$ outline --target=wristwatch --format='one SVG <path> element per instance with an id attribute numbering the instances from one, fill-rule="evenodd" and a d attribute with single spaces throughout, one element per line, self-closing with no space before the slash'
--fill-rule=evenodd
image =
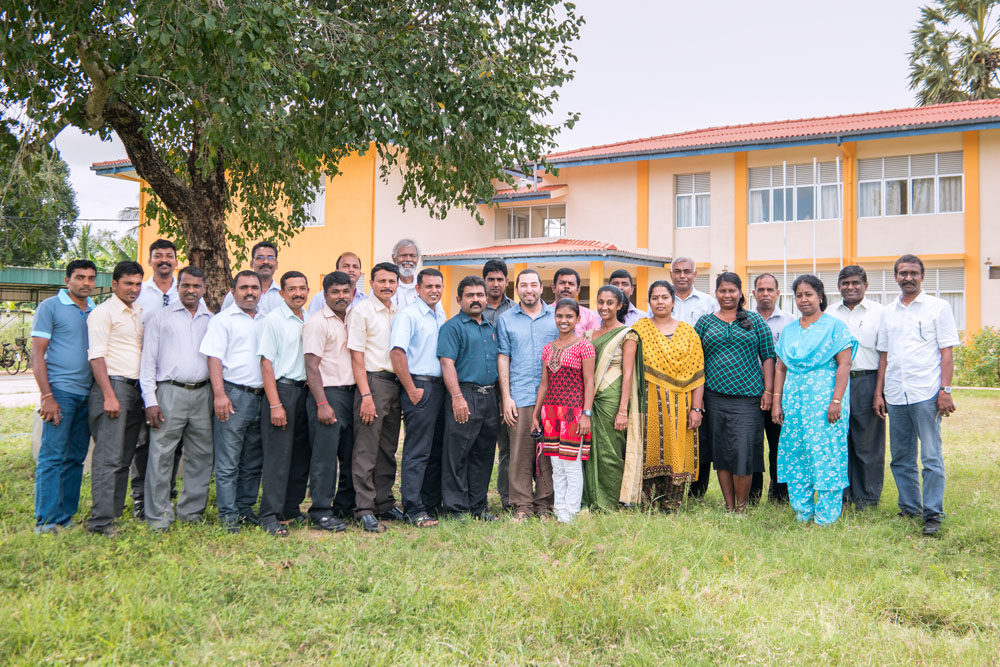
<path id="1" fill-rule="evenodd" d="M 704 413 L 704 409 L 700 408 L 692 408 L 692 411 L 698 412 L 698 413 L 702 414 Z"/>
<path id="2" fill-rule="evenodd" d="M 945 393 L 950 394 L 952 393 L 952 387 L 950 386 L 942 386 L 941 388 L 940 386 L 940 391 L 944 391 Z"/>
<path id="3" fill-rule="evenodd" d="M 581 415 L 589 418 L 592 417 L 593 412 L 589 409 L 583 409 Z"/>

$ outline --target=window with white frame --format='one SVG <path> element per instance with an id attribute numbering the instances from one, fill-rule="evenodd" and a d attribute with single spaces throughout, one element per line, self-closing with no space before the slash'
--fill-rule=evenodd
<path id="1" fill-rule="evenodd" d="M 495 213 L 495 240 L 515 239 L 544 238 L 557 238 L 566 236 L 566 206 L 561 204 L 516 207 L 497 209 Z"/>
<path id="2" fill-rule="evenodd" d="M 325 197 L 326 175 L 322 174 L 320 179 L 320 183 L 314 191 L 312 199 L 305 205 L 306 212 L 306 216 L 303 227 L 317 227 L 325 225 Z"/>
<path id="3" fill-rule="evenodd" d="M 675 224 L 677 228 L 706 227 L 710 226 L 710 173 L 705 173 L 675 175 Z"/>
<path id="4" fill-rule="evenodd" d="M 841 219 L 842 185 L 837 162 L 818 162 L 801 164 L 751 168 L 748 175 L 749 196 L 748 201 L 748 219 L 751 224 L 777 222 L 834 219 Z"/>
<path id="5" fill-rule="evenodd" d="M 955 152 L 862 159 L 858 161 L 858 217 L 883 217 L 958 212 L 963 210 L 963 152 Z"/>

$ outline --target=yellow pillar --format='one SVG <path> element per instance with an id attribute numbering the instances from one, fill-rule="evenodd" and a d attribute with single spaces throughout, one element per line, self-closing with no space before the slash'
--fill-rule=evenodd
<path id="1" fill-rule="evenodd" d="M 634 289 L 635 304 L 638 309 L 642 311 L 646 310 L 648 306 L 647 299 L 647 294 L 649 286 L 649 267 L 645 266 L 639 266 L 636 270 L 636 277 Z"/>
<path id="2" fill-rule="evenodd" d="M 516 279 L 518 274 L 522 271 L 528 268 L 527 263 L 516 263 L 513 267 L 513 273 L 509 277 L 514 284 L 515 290 L 514 288 L 513 300 L 517 303 L 519 303 L 519 299 L 516 288 Z"/>
<path id="3" fill-rule="evenodd" d="M 736 152 L 734 158 L 734 272 L 741 276 L 744 285 L 748 285 L 747 262 L 748 208 L 747 200 L 748 190 L 747 154 L 743 152 Z"/>
<path id="4" fill-rule="evenodd" d="M 963 132 L 963 152 L 965 179 L 964 224 L 964 259 L 965 305 L 966 315 L 965 330 L 971 332 L 978 331 L 981 327 L 981 281 L 982 266 L 980 262 L 980 184 L 979 131 Z"/>
<path id="5" fill-rule="evenodd" d="M 453 284 L 452 271 L 453 266 L 447 265 L 442 265 L 438 267 L 442 274 L 443 278 L 443 286 L 441 302 L 445 310 L 446 314 L 450 317 L 456 312 L 457 305 L 456 298 L 456 292 L 457 286 Z"/>
<path id="6" fill-rule="evenodd" d="M 637 199 L 636 244 L 638 249 L 649 249 L 649 161 L 639 161 L 637 165 Z M 643 311 L 647 306 L 647 300 L 646 296 L 649 282 L 649 272 L 647 266 L 638 266 L 636 272 L 634 289 L 636 307 Z"/>
<path id="7" fill-rule="evenodd" d="M 857 244 L 857 185 L 856 181 L 857 159 L 857 142 L 849 142 L 841 145 L 842 159 L 843 198 L 842 203 L 842 229 L 843 265 L 855 264 L 858 255 Z"/>
<path id="8" fill-rule="evenodd" d="M 592 309 L 596 306 L 596 302 L 597 290 L 605 284 L 604 280 L 604 262 L 599 260 L 593 260 L 589 262 L 589 272 L 590 290 L 588 306 Z"/>

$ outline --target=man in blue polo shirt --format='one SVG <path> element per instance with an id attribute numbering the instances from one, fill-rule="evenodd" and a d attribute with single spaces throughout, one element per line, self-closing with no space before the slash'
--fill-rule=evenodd
<path id="1" fill-rule="evenodd" d="M 94 305 L 89 296 L 96 283 L 96 266 L 91 260 L 74 260 L 66 266 L 65 289 L 61 289 L 58 294 L 43 301 L 36 312 L 31 333 L 34 375 L 41 394 L 40 413 L 44 422 L 36 472 L 35 511 L 37 533 L 55 534 L 60 526 L 69 526 L 78 508 L 83 465 L 89 446 L 88 402 L 93 378 L 87 355 L 88 343 L 87 318 Z"/>

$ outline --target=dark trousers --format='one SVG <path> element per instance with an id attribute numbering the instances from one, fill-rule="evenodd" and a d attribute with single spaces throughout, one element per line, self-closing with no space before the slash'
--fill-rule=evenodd
<path id="1" fill-rule="evenodd" d="M 699 448 L 698 452 L 699 460 L 698 478 L 689 485 L 689 496 L 698 499 L 703 498 L 708 488 L 711 478 L 712 461 L 711 438 L 706 420 L 704 418 L 699 429 Z"/>
<path id="2" fill-rule="evenodd" d="M 780 425 L 773 423 L 770 411 L 763 411 L 764 429 L 768 446 L 769 475 L 770 479 L 768 490 L 768 499 L 773 502 L 788 503 L 788 489 L 786 484 L 777 481 L 777 467 L 778 449 L 781 429 Z M 749 502 L 756 504 L 762 496 L 763 490 L 763 473 L 753 473 L 749 496 Z"/>
<path id="3" fill-rule="evenodd" d="M 392 489 L 395 482 L 396 468 L 395 454 L 398 447 L 400 420 L 399 386 L 397 382 L 368 373 L 368 380 L 377 415 L 371 424 L 364 424 L 360 417 L 361 400 L 360 391 L 356 390 L 354 402 L 354 448 L 352 468 L 355 496 L 355 517 L 388 511 L 395 505 Z"/>
<path id="4" fill-rule="evenodd" d="M 882 490 L 884 478 L 886 433 L 885 428 L 885 420 L 876 415 L 872 406 L 877 374 L 872 373 L 853 377 L 850 382 L 850 417 L 848 437 L 848 474 L 850 486 L 845 491 L 844 501 L 853 503 L 858 510 L 878 505 Z"/>
<path id="5" fill-rule="evenodd" d="M 104 413 L 104 395 L 97 382 L 92 387 L 89 402 L 90 431 L 94 440 L 91 479 L 92 508 L 88 522 L 88 530 L 103 531 L 109 528 L 114 519 L 122 515 L 127 489 L 129 468 L 132 462 L 140 429 L 144 424 L 144 412 L 139 387 L 119 380 L 111 380 L 111 387 L 121 407 L 121 413 L 114 420 Z"/>
<path id="6" fill-rule="evenodd" d="M 325 399 L 334 411 L 336 422 L 331 425 L 322 424 L 318 419 L 318 407 L 310 391 L 306 402 L 312 451 L 309 469 L 309 493 L 312 503 L 308 513 L 313 520 L 334 515 L 345 516 L 354 510 L 354 492 L 351 471 L 351 455 L 353 448 L 353 416 L 354 386 L 330 386 L 324 388 Z"/>
<path id="7" fill-rule="evenodd" d="M 269 527 L 280 521 L 293 519 L 301 514 L 300 505 L 305 496 L 309 473 L 310 455 L 308 420 L 306 409 L 306 387 L 280 382 L 276 384 L 279 400 L 286 413 L 287 423 L 284 428 L 271 425 L 271 412 L 266 396 L 261 402 L 261 425 L 263 456 L 262 475 L 262 492 L 260 508 L 261 526 Z"/>
<path id="8" fill-rule="evenodd" d="M 216 496 L 219 518 L 225 524 L 231 525 L 237 522 L 240 516 L 257 521 L 252 509 L 258 500 L 263 455 L 261 429 L 261 405 L 266 402 L 266 398 L 243 390 L 226 381 L 224 389 L 235 411 L 225 422 L 213 417 L 213 432 Z"/>
<path id="9" fill-rule="evenodd" d="M 131 490 L 130 495 L 133 501 L 144 502 L 146 471 L 148 467 L 150 430 L 143 420 L 130 469 L 130 484 Z M 178 469 L 182 457 L 183 439 L 177 445 L 174 455 L 171 479 L 171 496 L 176 497 Z"/>
<path id="10" fill-rule="evenodd" d="M 486 511 L 488 491 L 495 453 L 499 415 L 498 401 L 494 390 L 484 395 L 462 384 L 461 392 L 469 407 L 469 420 L 463 424 L 456 423 L 450 401 L 446 409 L 442 481 L 442 496 L 443 510 L 448 513 L 459 514 L 480 514 Z"/>
<path id="11" fill-rule="evenodd" d="M 497 449 L 497 491 L 501 500 L 502 507 L 507 508 L 511 506 L 509 483 L 510 453 L 511 449 L 510 434 L 509 428 L 501 417 L 498 424 Z"/>
<path id="12" fill-rule="evenodd" d="M 446 391 L 442 382 L 431 382 L 414 379 L 414 383 L 417 388 L 425 390 L 418 404 L 414 405 L 405 390 L 400 390 L 400 403 L 405 422 L 405 436 L 402 453 L 401 474 L 401 496 L 404 513 L 412 518 L 425 512 L 435 516 L 439 513 L 441 502 L 441 485 L 442 451 L 444 431 L 444 414 L 443 407 Z"/>

